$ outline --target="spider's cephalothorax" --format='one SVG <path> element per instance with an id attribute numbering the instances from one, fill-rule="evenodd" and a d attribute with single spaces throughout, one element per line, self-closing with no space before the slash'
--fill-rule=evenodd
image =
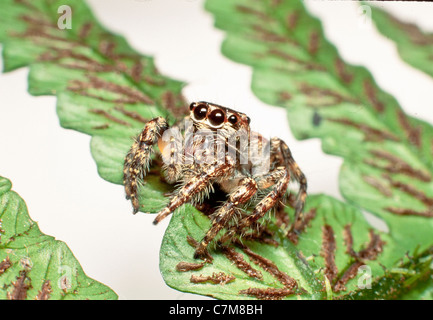
<path id="1" fill-rule="evenodd" d="M 163 169 L 168 182 L 181 184 L 167 205 L 158 213 L 154 221 L 155 225 L 185 203 L 200 204 L 216 186 L 227 194 L 226 200 L 211 214 L 212 225 L 196 249 L 195 257 L 204 257 L 207 253 L 207 246 L 224 227 L 228 231 L 223 239 L 229 239 L 236 233 L 252 226 L 271 209 L 277 205 L 287 192 L 289 183 L 293 178 L 300 184 L 295 206 L 295 222 L 299 219 L 305 202 L 307 185 L 306 178 L 294 160 L 286 143 L 278 138 L 265 139 L 260 135 L 251 131 L 249 127 L 250 119 L 244 114 L 222 106 L 206 102 L 195 102 L 190 105 L 190 115 L 170 128 L 166 120 L 160 117 L 150 120 L 136 140 L 125 158 L 124 169 L 124 182 L 127 199 L 131 199 L 135 214 L 139 209 L 139 202 L 137 192 L 137 183 L 144 175 L 149 166 L 153 145 L 158 144 L 164 163 Z M 239 215 L 240 210 L 253 204 L 254 208 L 250 214 Z"/>

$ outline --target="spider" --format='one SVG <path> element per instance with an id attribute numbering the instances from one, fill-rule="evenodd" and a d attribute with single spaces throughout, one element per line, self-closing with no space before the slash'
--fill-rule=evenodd
<path id="1" fill-rule="evenodd" d="M 166 119 L 158 117 L 149 121 L 133 144 L 124 160 L 124 183 L 127 199 L 131 200 L 134 214 L 138 212 L 140 206 L 137 191 L 138 184 L 149 168 L 153 146 L 157 143 L 164 161 L 163 168 L 167 182 L 179 185 L 165 208 L 158 212 L 153 223 L 158 223 L 182 205 L 186 203 L 199 204 L 209 197 L 216 186 L 227 195 L 226 200 L 210 216 L 212 225 L 195 249 L 194 258 L 204 258 L 207 254 L 207 247 L 223 228 L 227 228 L 223 238 L 229 239 L 240 230 L 248 230 L 271 209 L 277 206 L 285 195 L 289 184 L 294 179 L 300 184 L 295 203 L 295 218 L 291 228 L 301 216 L 307 194 L 307 182 L 305 176 L 293 158 L 289 147 L 281 139 L 274 137 L 269 140 L 250 130 L 250 118 L 243 113 L 212 103 L 201 101 L 190 103 L 190 114 L 184 120 L 170 127 Z M 255 205 L 251 213 L 241 215 L 240 212 L 251 205 Z"/>

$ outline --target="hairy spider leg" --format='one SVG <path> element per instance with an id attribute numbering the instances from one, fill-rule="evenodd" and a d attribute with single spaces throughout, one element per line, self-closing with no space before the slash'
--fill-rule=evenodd
<path id="1" fill-rule="evenodd" d="M 271 139 L 270 153 L 272 164 L 281 164 L 269 173 L 257 178 L 257 184 L 260 190 L 274 186 L 270 193 L 259 202 L 252 213 L 246 216 L 240 220 L 238 225 L 231 228 L 220 240 L 225 241 L 230 238 L 239 230 L 245 230 L 261 218 L 272 208 L 277 204 L 286 192 L 291 178 L 290 172 L 294 175 L 295 179 L 299 182 L 299 189 L 295 204 L 295 218 L 291 226 L 291 231 L 299 219 L 305 203 L 307 184 L 306 178 L 293 158 L 290 150 L 284 141 L 275 137 Z"/>
<path id="2" fill-rule="evenodd" d="M 280 149 L 282 153 L 284 161 L 286 165 L 290 170 L 299 184 L 299 188 L 295 204 L 295 217 L 293 222 L 291 226 L 291 230 L 293 230 L 295 224 L 301 216 L 305 203 L 307 195 L 307 181 L 305 176 L 292 156 L 291 152 L 289 148 L 285 142 L 278 138 L 272 138 L 279 141 Z"/>
<path id="3" fill-rule="evenodd" d="M 244 218 L 239 221 L 238 228 L 240 230 L 245 230 L 258 220 L 264 216 L 267 212 L 277 204 L 287 191 L 288 185 L 290 181 L 290 175 L 289 170 L 285 167 L 283 176 L 277 182 L 269 193 L 258 203 L 252 213 L 248 215 Z M 231 232 L 234 233 L 235 229 Z"/>
<path id="4" fill-rule="evenodd" d="M 125 187 L 126 197 L 127 199 L 131 199 L 134 214 L 138 212 L 139 208 L 139 203 L 137 191 L 137 187 L 138 179 L 144 176 L 149 167 L 150 159 L 153 147 L 157 142 L 162 133 L 169 128 L 167 121 L 160 116 L 149 121 L 144 128 L 133 144 L 125 158 L 124 163 L 124 168 L 123 173 L 124 177 L 123 182 Z"/>
<path id="5" fill-rule="evenodd" d="M 231 158 L 227 156 L 225 161 L 222 163 L 216 162 L 208 167 L 207 169 L 200 172 L 198 176 L 192 178 L 188 181 L 177 191 L 176 195 L 172 198 L 167 206 L 158 213 L 153 223 L 156 225 L 158 223 L 175 210 L 186 202 L 190 201 L 193 196 L 204 190 L 209 183 L 213 180 L 223 176 L 228 176 L 231 172 L 235 166 L 235 162 Z"/>
<path id="6" fill-rule="evenodd" d="M 228 241 L 230 239 L 239 231 L 245 230 L 262 217 L 272 208 L 276 205 L 279 200 L 283 197 L 287 189 L 290 178 L 290 174 L 287 167 L 278 167 L 269 173 L 256 178 L 256 185 L 259 190 L 267 189 L 273 186 L 274 187 L 256 206 L 254 211 L 250 214 L 243 216 L 237 225 L 230 228 L 225 235 L 222 236 L 220 240 L 221 243 Z"/>
<path id="7" fill-rule="evenodd" d="M 255 180 L 251 178 L 245 178 L 241 180 L 240 179 L 238 188 L 233 191 L 229 196 L 227 201 L 213 214 L 212 225 L 200 243 L 196 250 L 194 254 L 194 258 L 206 257 L 207 253 L 207 247 L 210 242 L 214 239 L 220 230 L 227 226 L 227 225 L 232 218 L 236 208 L 237 207 L 251 199 L 254 195 L 258 189 L 257 184 Z"/>

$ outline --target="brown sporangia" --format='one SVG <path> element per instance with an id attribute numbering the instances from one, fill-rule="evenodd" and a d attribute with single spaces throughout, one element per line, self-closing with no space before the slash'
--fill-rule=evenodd
<path id="1" fill-rule="evenodd" d="M 64 44 L 71 45 L 66 38 L 59 36 L 57 25 L 53 23 L 47 19 L 40 19 L 39 17 L 26 15 L 20 15 L 19 19 L 27 23 L 28 27 L 24 32 L 20 33 L 11 32 L 11 35 L 18 38 L 32 38 L 36 42 L 40 42 L 40 40 L 46 39 L 63 42 Z M 57 34 L 50 33 L 53 32 Z"/>
<path id="2" fill-rule="evenodd" d="M 375 110 L 380 113 L 383 113 L 385 109 L 385 105 L 380 101 L 378 100 L 376 90 L 370 80 L 364 80 L 363 84 L 364 92 L 368 100 Z"/>
<path id="3" fill-rule="evenodd" d="M 102 130 L 107 129 L 111 126 L 107 123 L 103 123 L 105 124 L 94 126 L 93 125 L 92 129 L 98 130 Z"/>
<path id="4" fill-rule="evenodd" d="M 257 278 L 255 279 L 261 280 L 263 279 L 263 275 L 260 271 L 255 269 L 244 259 L 243 255 L 238 252 L 234 249 L 229 247 L 223 246 L 219 247 L 223 253 L 227 258 L 229 260 L 239 269 L 244 272 L 250 277 Z"/>
<path id="5" fill-rule="evenodd" d="M 348 224 L 344 226 L 343 233 L 343 237 L 346 247 L 346 253 L 353 257 L 356 257 L 356 253 L 353 248 L 353 238 L 351 230 L 351 226 L 352 225 Z"/>
<path id="6" fill-rule="evenodd" d="M 345 84 L 349 84 L 352 82 L 354 75 L 348 72 L 347 72 L 345 63 L 342 59 L 338 58 L 336 58 L 334 63 L 336 72 L 338 76 Z"/>
<path id="7" fill-rule="evenodd" d="M 288 296 L 292 295 L 296 293 L 294 289 L 286 288 L 247 288 L 249 289 L 240 290 L 238 294 L 242 294 L 255 297 L 256 298 L 262 300 L 280 300 Z"/>
<path id="8" fill-rule="evenodd" d="M 135 82 L 140 82 L 142 78 L 142 74 L 144 69 L 144 66 L 141 60 L 139 59 L 137 59 L 133 64 L 130 70 L 130 74 L 132 78 Z"/>
<path id="9" fill-rule="evenodd" d="M 114 59 L 118 56 L 115 54 L 115 50 L 117 46 L 115 42 L 110 40 L 104 39 L 103 40 L 99 42 L 98 47 L 99 51 L 105 56 L 111 59 Z"/>
<path id="10" fill-rule="evenodd" d="M 112 98 L 108 98 L 98 95 L 89 92 L 88 89 L 90 89 L 89 83 L 76 80 L 70 82 L 68 87 L 67 89 L 80 95 L 96 99 L 105 102 L 109 102 L 115 104 L 137 104 L 140 102 L 135 99 L 130 97 Z"/>
<path id="11" fill-rule="evenodd" d="M 348 119 L 342 118 L 326 118 L 326 120 L 355 128 L 363 132 L 365 136 L 365 141 L 381 141 L 386 140 L 395 141 L 399 141 L 399 138 L 395 135 L 389 132 L 371 127 L 363 123 L 358 123 Z"/>
<path id="12" fill-rule="evenodd" d="M 357 253 L 355 257 L 358 259 L 365 261 L 366 260 L 375 260 L 379 254 L 383 251 L 383 247 L 385 244 L 385 242 L 381 240 L 380 235 L 376 234 L 370 228 L 369 233 L 370 241 L 367 245 L 365 249 L 363 249 L 358 252 Z"/>
<path id="13" fill-rule="evenodd" d="M 12 264 L 9 258 L 10 257 L 6 257 L 1 263 L 0 261 L 0 276 L 7 270 L 12 266 Z"/>
<path id="14" fill-rule="evenodd" d="M 100 55 L 108 61 L 97 61 L 85 55 L 76 52 L 76 46 L 86 46 L 85 40 L 94 25 L 89 22 L 84 24 L 79 31 L 79 39 L 77 40 L 64 38 L 50 33 L 50 30 L 59 31 L 50 21 L 41 20 L 27 16 L 22 16 L 21 19 L 27 22 L 29 26 L 28 30 L 24 33 L 14 36 L 29 38 L 37 42 L 37 39 L 46 39 L 67 42 L 70 48 L 64 48 L 60 49 L 54 46 L 48 47 L 48 50 L 38 58 L 42 61 L 58 61 L 64 58 L 71 58 L 75 60 L 74 62 L 62 62 L 57 65 L 67 68 L 82 70 L 88 72 L 111 72 L 111 71 L 128 74 L 135 82 L 141 81 L 144 68 L 143 61 L 140 56 L 135 54 L 115 53 L 116 43 L 109 40 L 103 40 L 99 43 L 98 47 Z M 129 67 L 122 59 L 128 59 L 132 61 L 132 66 Z M 100 37 L 104 37 L 103 33 Z"/>
<path id="15" fill-rule="evenodd" d="M 388 181 L 391 186 L 417 199 L 420 201 L 429 208 L 432 209 L 433 207 L 433 198 L 429 197 L 423 192 L 417 189 L 413 186 L 409 184 L 393 179 L 390 175 L 384 174 L 383 177 Z"/>
<path id="16" fill-rule="evenodd" d="M 144 76 L 142 80 L 148 84 L 154 86 L 164 86 L 166 83 L 166 81 L 162 78 L 159 79 L 153 78 L 148 75 L 144 75 Z"/>
<path id="17" fill-rule="evenodd" d="M 239 291 L 239 294 L 243 294 L 255 297 L 258 299 L 267 300 L 279 300 L 294 294 L 298 292 L 305 292 L 304 288 L 298 288 L 298 284 L 296 280 L 285 273 L 279 270 L 277 266 L 270 260 L 263 257 L 254 252 L 246 246 L 238 243 L 238 245 L 243 251 L 254 263 L 258 265 L 280 282 L 284 287 L 282 288 L 275 288 L 271 287 L 265 288 L 250 288 Z"/>
<path id="18" fill-rule="evenodd" d="M 298 287 L 297 281 L 285 273 L 279 270 L 277 266 L 270 260 L 259 255 L 259 254 L 255 253 L 250 249 L 244 245 L 241 249 L 253 262 L 261 267 L 279 281 L 286 288 L 290 289 L 294 289 Z"/>
<path id="19" fill-rule="evenodd" d="M 286 102 L 292 99 L 292 95 L 289 92 L 285 91 L 281 91 L 279 92 L 278 93 L 278 100 L 281 102 Z"/>
<path id="20" fill-rule="evenodd" d="M 27 297 L 27 292 L 31 287 L 31 282 L 30 278 L 28 278 L 26 270 L 21 270 L 18 277 L 17 277 L 15 282 L 12 282 L 13 289 L 12 292 L 8 292 L 7 295 L 7 299 L 10 300 L 25 300 Z"/>
<path id="21" fill-rule="evenodd" d="M 274 19 L 270 17 L 265 13 L 259 10 L 257 10 L 248 6 L 240 5 L 236 5 L 236 10 L 242 13 L 252 15 L 264 21 L 269 22 L 274 21 Z"/>
<path id="22" fill-rule="evenodd" d="M 295 11 L 287 15 L 286 20 L 286 25 L 289 30 L 293 31 L 297 25 L 299 20 L 299 12 Z"/>
<path id="23" fill-rule="evenodd" d="M 51 292 L 52 294 L 52 289 L 51 285 L 50 280 L 46 280 L 42 285 L 41 289 L 38 293 L 35 299 L 38 300 L 48 300 L 50 297 Z"/>
<path id="24" fill-rule="evenodd" d="M 331 226 L 325 224 L 323 231 L 322 255 L 325 259 L 325 273 L 331 285 L 334 292 L 346 290 L 345 286 L 349 280 L 353 279 L 357 275 L 359 267 L 365 265 L 366 261 L 370 261 L 375 260 L 382 251 L 385 244 L 385 242 L 381 240 L 380 236 L 374 233 L 373 230 L 369 230 L 369 235 L 370 241 L 365 247 L 365 248 L 357 252 L 353 249 L 353 237 L 351 231 L 351 225 L 349 224 L 343 228 L 343 237 L 346 248 L 346 254 L 353 258 L 353 261 L 340 274 L 335 264 L 335 254 L 336 248 L 334 234 Z"/>
<path id="25" fill-rule="evenodd" d="M 136 103 L 142 103 L 152 105 L 156 104 L 153 100 L 142 92 L 128 86 L 121 85 L 101 79 L 101 78 L 92 75 L 88 75 L 89 82 L 88 83 L 88 88 L 91 88 L 105 90 L 111 92 L 116 93 L 129 99 L 130 100 L 136 101 Z"/>
<path id="26" fill-rule="evenodd" d="M 161 96 L 161 102 L 163 107 L 167 110 L 171 112 L 176 118 L 180 118 L 186 116 L 188 113 L 187 103 L 185 99 L 182 94 L 179 94 L 175 95 L 172 91 L 165 91 Z"/>
<path id="27" fill-rule="evenodd" d="M 316 31 L 312 31 L 309 36 L 308 51 L 311 55 L 315 56 L 320 46 L 320 42 L 319 33 Z"/>
<path id="28" fill-rule="evenodd" d="M 102 109 L 91 109 L 90 112 L 95 114 L 100 115 L 106 118 L 107 119 L 122 125 L 129 127 L 132 125 L 128 122 L 118 118 L 112 115 L 107 111 Z"/>
<path id="29" fill-rule="evenodd" d="M 397 112 L 398 119 L 401 126 L 403 130 L 406 134 L 406 136 L 409 142 L 419 148 L 421 147 L 421 127 L 416 127 L 411 125 L 410 120 L 406 114 L 401 110 L 399 109 Z"/>
<path id="30" fill-rule="evenodd" d="M 431 182 L 431 176 L 429 173 L 413 168 L 407 163 L 403 160 L 389 152 L 382 150 L 370 150 L 370 154 L 373 156 L 372 159 L 365 159 L 363 162 L 373 167 L 381 169 L 389 173 L 395 173 L 402 174 L 421 181 L 426 182 Z M 388 162 L 386 165 L 380 165 L 376 159 L 382 160 Z"/>
<path id="31" fill-rule="evenodd" d="M 432 209 L 424 211 L 417 211 L 413 209 L 407 208 L 391 207 L 387 207 L 384 209 L 396 215 L 405 216 L 418 216 L 422 217 L 431 218 L 433 217 L 433 211 Z"/>
<path id="32" fill-rule="evenodd" d="M 49 50 L 45 52 L 38 57 L 38 61 L 45 62 L 56 62 L 60 66 L 65 68 L 82 70 L 88 72 L 103 72 L 118 71 L 115 66 L 98 61 L 91 58 L 85 55 L 80 53 L 76 53 L 73 48 L 65 48 L 67 49 L 51 46 L 46 48 Z M 60 61 L 67 58 L 75 60 L 73 62 L 62 62 Z"/>
<path id="33" fill-rule="evenodd" d="M 357 104 L 358 102 L 357 100 L 350 97 L 346 97 L 339 93 L 333 90 L 329 89 L 316 87 L 311 85 L 307 83 L 300 83 L 299 88 L 300 92 L 307 96 L 309 98 L 317 99 L 321 99 L 328 98 L 329 101 L 314 104 L 310 102 L 310 103 L 306 104 L 311 107 L 322 107 L 335 106 L 344 102 Z"/>
<path id="34" fill-rule="evenodd" d="M 272 7 L 276 7 L 280 5 L 281 4 L 283 0 L 271 0 L 271 5 Z"/>
<path id="35" fill-rule="evenodd" d="M 113 108 L 118 111 L 124 115 L 132 119 L 142 123 L 146 123 L 151 119 L 145 118 L 138 113 L 134 111 L 130 111 L 126 110 L 123 106 L 117 106 Z"/>
<path id="36" fill-rule="evenodd" d="M 213 273 L 213 274 L 209 276 L 202 275 L 196 276 L 198 275 L 191 275 L 190 282 L 193 283 L 201 283 L 210 282 L 214 284 L 218 284 L 223 285 L 227 283 L 231 282 L 235 280 L 235 277 L 232 275 L 228 275 L 223 272 L 219 272 L 221 273 Z"/>
<path id="37" fill-rule="evenodd" d="M 329 225 L 324 225 L 322 228 L 322 246 L 321 255 L 324 259 L 325 265 L 325 275 L 328 279 L 331 285 L 338 274 L 338 270 L 335 262 L 335 258 L 336 244 L 333 228 Z"/>
<path id="38" fill-rule="evenodd" d="M 13 36 L 32 40 L 37 44 L 39 39 L 45 40 L 61 41 L 68 45 L 59 46 L 52 44 L 42 43 L 43 46 L 47 47 L 47 51 L 40 56 L 38 60 L 55 62 L 60 66 L 67 68 L 78 69 L 88 72 L 116 72 L 123 73 L 131 77 L 134 81 L 139 82 L 144 79 L 146 83 L 160 84 L 166 81 L 157 79 L 153 80 L 151 75 L 142 76 L 145 62 L 142 57 L 137 54 L 123 53 L 116 53 L 116 44 L 108 33 L 101 32 L 98 36 L 102 39 L 98 45 L 98 50 L 102 60 L 96 60 L 94 58 L 78 52 L 75 48 L 86 46 L 85 40 L 93 28 L 93 24 L 89 22 L 82 25 L 79 31 L 79 39 L 71 39 L 64 37 L 59 31 L 56 25 L 47 19 L 45 20 L 37 16 L 24 15 L 19 17 L 29 25 L 25 32 L 18 34 L 13 34 Z M 122 86 L 93 77 L 89 80 L 91 84 L 75 81 L 69 89 L 87 96 L 104 100 L 104 98 L 96 96 L 85 91 L 90 88 L 102 89 L 123 95 L 125 97 L 112 101 L 115 103 L 137 103 L 154 104 L 154 101 L 140 90 L 135 90 L 126 86 Z M 155 75 L 158 75 L 157 70 L 155 70 Z M 68 61 L 67 59 L 73 60 L 73 62 Z"/>
<path id="39" fill-rule="evenodd" d="M 280 58 L 288 62 L 290 62 L 298 65 L 307 70 L 316 70 L 321 71 L 325 70 L 325 68 L 319 64 L 308 61 L 304 61 L 276 48 L 272 48 L 267 51 L 267 54 L 269 54 Z"/>
<path id="40" fill-rule="evenodd" d="M 204 263 L 194 263 L 182 261 L 176 265 L 176 270 L 180 272 L 185 272 L 197 270 L 201 269 L 204 265 Z"/>
<path id="41" fill-rule="evenodd" d="M 38 10 L 38 8 L 33 5 L 35 4 L 33 4 L 27 0 L 14 0 L 15 3 L 25 6 L 30 9 L 34 10 Z"/>
<path id="42" fill-rule="evenodd" d="M 335 292 L 343 291 L 346 290 L 345 284 L 356 276 L 358 272 L 358 270 L 364 263 L 360 261 L 356 261 L 350 265 L 341 276 L 340 276 L 332 287 L 332 290 Z"/>
<path id="43" fill-rule="evenodd" d="M 362 178 L 364 182 L 365 182 L 377 190 L 386 197 L 388 197 L 388 198 L 392 196 L 392 191 L 388 186 L 383 183 L 378 179 L 374 177 L 370 176 L 363 175 Z"/>
<path id="44" fill-rule="evenodd" d="M 262 25 L 258 24 L 254 24 L 250 26 L 254 31 L 254 38 L 256 38 L 260 40 L 265 42 L 278 43 L 285 43 L 290 42 L 287 38 L 283 36 L 269 30 L 263 27 Z"/>
<path id="45" fill-rule="evenodd" d="M 93 23 L 89 22 L 86 22 L 80 27 L 79 32 L 78 34 L 80 39 L 86 39 L 89 35 L 93 27 Z"/>
<path id="46" fill-rule="evenodd" d="M 396 25 L 402 31 L 407 34 L 410 39 L 410 41 L 417 45 L 424 46 L 433 45 L 433 35 L 431 34 L 427 34 L 421 31 L 419 27 L 415 24 L 404 22 L 401 21 L 394 17 L 390 15 L 388 15 L 388 17 L 392 23 Z"/>

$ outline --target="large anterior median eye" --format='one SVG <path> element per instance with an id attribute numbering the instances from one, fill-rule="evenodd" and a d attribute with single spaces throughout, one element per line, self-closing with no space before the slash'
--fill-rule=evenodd
<path id="1" fill-rule="evenodd" d="M 208 108 L 205 106 L 197 106 L 194 111 L 194 116 L 196 120 L 201 120 L 205 118 L 206 117 Z"/>
<path id="2" fill-rule="evenodd" d="M 225 116 L 223 112 L 221 110 L 215 109 L 217 110 L 212 111 L 208 117 L 209 120 L 212 125 L 215 126 L 221 125 L 224 121 L 225 120 Z"/>

